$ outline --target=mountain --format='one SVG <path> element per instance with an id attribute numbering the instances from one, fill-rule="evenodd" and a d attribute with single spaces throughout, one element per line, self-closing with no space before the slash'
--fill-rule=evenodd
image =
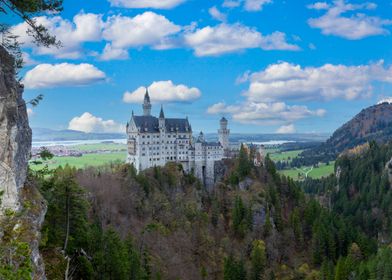
<path id="1" fill-rule="evenodd" d="M 338 155 L 344 151 L 373 140 L 379 143 L 385 143 L 392 139 L 392 104 L 385 102 L 364 109 L 352 119 L 336 130 L 326 142 L 316 147 L 303 152 L 298 159 L 293 162 L 294 166 L 308 165 L 335 160 Z"/>
<path id="2" fill-rule="evenodd" d="M 44 141 L 56 141 L 79 140 L 93 140 L 116 139 L 121 139 L 125 138 L 125 134 L 119 133 L 87 133 L 79 131 L 71 130 L 55 130 L 44 128 L 32 128 L 33 132 L 33 142 Z"/>
<path id="3" fill-rule="evenodd" d="M 78 140 L 93 140 L 116 139 L 122 139 L 126 137 L 125 134 L 119 133 L 88 133 L 72 130 L 54 130 L 46 128 L 32 128 L 33 132 L 33 141 L 55 141 Z M 279 141 L 311 142 L 318 142 L 325 141 L 329 135 L 325 133 L 315 134 L 310 133 L 308 134 L 256 134 L 250 134 L 232 133 L 230 136 L 230 142 L 256 142 Z M 218 133 L 207 133 L 205 138 L 209 141 L 215 141 L 218 137 Z"/>
<path id="4" fill-rule="evenodd" d="M 345 150 L 375 139 L 378 142 L 386 142 L 392 138 L 392 104 L 386 102 L 364 109 L 351 120 L 335 131 L 331 137 L 326 141 L 326 148 L 339 153 Z"/>

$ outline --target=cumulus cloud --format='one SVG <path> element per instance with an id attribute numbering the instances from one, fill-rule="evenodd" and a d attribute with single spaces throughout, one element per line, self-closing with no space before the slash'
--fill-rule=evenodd
<path id="1" fill-rule="evenodd" d="M 37 24 L 41 24 L 47 28 L 50 34 L 55 35 L 57 39 L 61 41 L 62 45 L 61 48 L 52 47 L 50 48 L 35 45 L 31 36 L 28 36 L 27 31 L 29 27 L 27 23 L 21 23 L 14 26 L 11 30 L 12 33 L 20 37 L 18 39 L 23 45 L 23 47 L 33 48 L 34 52 L 39 55 L 52 55 L 58 58 L 66 58 L 75 59 L 81 57 L 83 54 L 82 44 L 86 42 L 95 42 L 101 40 L 102 27 L 103 27 L 102 15 L 81 12 L 73 17 L 73 22 L 63 19 L 59 16 L 50 17 L 46 16 L 42 16 L 34 18 Z"/>
<path id="2" fill-rule="evenodd" d="M 128 48 L 138 48 L 144 46 L 151 46 L 157 49 L 165 49 L 175 47 L 169 44 L 170 36 L 179 33 L 182 27 L 173 23 L 163 16 L 152 12 L 147 12 L 131 17 L 116 15 L 110 17 L 104 22 L 101 15 L 81 12 L 73 17 L 72 22 L 59 16 L 48 17 L 48 16 L 35 17 L 37 24 L 41 24 L 47 28 L 51 34 L 55 35 L 57 39 L 61 41 L 62 46 L 59 48 L 54 47 L 48 48 L 35 45 L 31 36 L 26 33 L 29 27 L 26 23 L 15 25 L 12 29 L 13 34 L 17 35 L 24 47 L 33 49 L 33 53 L 39 55 L 52 55 L 57 58 L 78 59 L 87 53 L 83 49 L 83 44 L 87 42 L 97 42 L 106 41 L 106 45 L 100 57 L 101 60 L 124 59 L 128 58 Z M 133 34 L 127 37 L 126 34 Z"/>
<path id="3" fill-rule="evenodd" d="M 382 61 L 375 64 L 354 66 L 325 64 L 319 67 L 305 67 L 285 62 L 270 65 L 265 69 L 259 72 L 251 73 L 246 73 L 242 80 L 246 79 L 250 82 L 249 89 L 244 93 L 250 101 L 261 102 L 283 100 L 329 100 L 338 98 L 349 100 L 371 96 L 373 89 L 372 82 L 377 81 L 392 83 L 392 67 L 385 67 Z"/>
<path id="4" fill-rule="evenodd" d="M 31 70 L 27 72 L 23 81 L 24 85 L 28 88 L 47 88 L 63 86 L 80 86 L 95 83 L 106 79 L 106 74 L 94 66 L 86 63 L 78 64 L 60 63 L 62 64 L 39 64 Z"/>
<path id="5" fill-rule="evenodd" d="M 107 43 L 109 44 L 106 44 L 102 54 L 100 55 L 100 59 L 103 60 L 122 60 L 127 59 L 129 58 L 129 54 L 127 50 L 120 48 L 113 48 L 111 44 Z"/>
<path id="6" fill-rule="evenodd" d="M 163 16 L 152 12 L 145 12 L 145 13 L 131 17 L 116 15 L 108 18 L 103 33 L 103 38 L 108 41 L 110 41 L 113 48 L 120 49 L 150 45 L 159 45 L 163 40 L 169 36 L 177 33 L 181 30 L 180 26 L 176 25 Z M 125 35 L 129 33 L 129 36 Z"/>
<path id="7" fill-rule="evenodd" d="M 209 9 L 209 14 L 215 19 L 219 21 L 225 22 L 227 18 L 226 14 L 225 14 L 220 11 L 219 10 L 216 6 L 214 6 Z"/>
<path id="8" fill-rule="evenodd" d="M 301 49 L 298 46 L 293 44 L 289 44 L 286 39 L 286 34 L 282 32 L 277 31 L 269 35 L 262 37 L 261 42 L 261 48 L 265 50 L 282 50 L 297 51 Z"/>
<path id="9" fill-rule="evenodd" d="M 82 11 L 70 21 L 59 16 L 43 16 L 35 18 L 37 24 L 41 24 L 47 28 L 51 34 L 55 35 L 62 44 L 60 48 L 53 47 L 49 48 L 34 45 L 32 38 L 27 35 L 28 25 L 24 23 L 13 26 L 12 32 L 18 36 L 24 48 L 31 48 L 34 55 L 51 55 L 57 58 L 79 59 L 84 56 L 94 56 L 101 60 L 129 59 L 129 49 L 134 48 L 140 49 L 147 46 L 156 50 L 163 50 L 177 48 L 191 48 L 197 56 L 218 56 L 222 54 L 242 51 L 251 48 L 259 48 L 265 50 L 286 50 L 293 51 L 301 49 L 296 45 L 288 42 L 285 33 L 277 31 L 267 35 L 263 35 L 254 28 L 238 23 L 230 24 L 222 23 L 215 26 L 207 26 L 198 28 L 194 22 L 188 26 L 177 25 L 164 16 L 148 11 L 133 17 L 118 15 L 113 15 L 104 20 L 100 14 L 85 13 Z M 104 42 L 105 46 L 102 52 L 83 50 L 86 42 Z M 225 23 L 226 15 L 215 6 L 208 11 L 214 18 Z M 33 62 L 26 54 L 26 62 Z"/>
<path id="10" fill-rule="evenodd" d="M 295 50 L 299 48 L 286 42 L 284 33 L 276 32 L 270 35 L 264 36 L 255 29 L 238 23 L 234 24 L 227 24 L 223 23 L 214 27 L 209 26 L 185 33 L 185 43 L 194 49 L 197 56 L 215 56 L 227 53 L 235 52 L 251 48 L 262 48 L 266 50 L 273 50 L 277 49 L 282 50 Z"/>
<path id="11" fill-rule="evenodd" d="M 123 125 L 119 124 L 112 120 L 104 120 L 101 118 L 95 116 L 88 112 L 86 112 L 79 116 L 75 117 L 69 122 L 68 129 L 80 131 L 88 133 L 94 132 L 97 133 L 121 133 L 125 131 L 125 127 Z"/>
<path id="12" fill-rule="evenodd" d="M 170 81 L 161 81 L 153 82 L 148 88 L 151 100 L 151 102 L 155 103 L 176 102 L 189 102 L 193 101 L 197 99 L 202 95 L 199 89 L 194 87 L 189 87 L 182 84 L 176 85 L 172 83 L 174 82 Z M 143 101 L 146 89 L 144 87 L 140 87 L 132 92 L 125 92 L 123 96 L 123 101 L 127 103 L 140 103 Z"/>
<path id="13" fill-rule="evenodd" d="M 170 9 L 175 7 L 181 4 L 187 0 L 109 0 L 112 6 L 118 7 L 133 8 L 145 8 L 164 9 Z"/>
<path id="14" fill-rule="evenodd" d="M 242 103 L 233 105 L 227 105 L 223 102 L 217 103 L 209 107 L 206 111 L 210 114 L 230 114 L 234 120 L 241 123 L 256 124 L 273 125 L 297 121 L 309 117 L 321 117 L 325 115 L 326 111 L 322 109 L 315 110 L 311 110 L 305 106 L 294 105 L 292 106 L 288 105 L 283 102 L 272 102 L 268 103 L 264 102 L 253 102 L 248 100 Z"/>
<path id="15" fill-rule="evenodd" d="M 321 29 L 322 33 L 326 35 L 333 35 L 345 38 L 351 40 L 358 40 L 366 37 L 378 35 L 385 35 L 390 33 L 385 27 L 392 24 L 392 20 L 383 19 L 379 17 L 366 15 L 365 13 L 354 12 L 360 10 L 373 10 L 378 6 L 374 3 L 352 4 L 347 3 L 343 0 L 337 0 L 330 4 L 323 2 L 317 2 L 308 6 L 308 8 L 316 10 L 325 10 L 325 14 L 317 18 L 312 18 L 308 20 L 308 24 L 312 27 Z"/>
<path id="16" fill-rule="evenodd" d="M 232 8 L 238 7 L 243 5 L 244 10 L 253 12 L 262 10 L 264 5 L 271 3 L 272 3 L 272 0 L 225 0 L 222 5 L 223 7 Z"/>
<path id="17" fill-rule="evenodd" d="M 295 133 L 296 131 L 296 129 L 294 125 L 292 124 L 288 124 L 290 125 L 284 125 L 279 127 L 276 131 L 276 133 L 283 134 L 288 134 Z"/>

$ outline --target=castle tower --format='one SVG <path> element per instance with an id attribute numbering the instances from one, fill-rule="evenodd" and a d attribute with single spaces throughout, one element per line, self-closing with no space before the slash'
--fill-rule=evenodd
<path id="1" fill-rule="evenodd" d="M 143 112 L 144 116 L 150 116 L 151 114 L 151 108 L 152 108 L 149 95 L 148 90 L 148 88 L 146 88 L 146 92 L 144 97 L 143 108 Z"/>
<path id="2" fill-rule="evenodd" d="M 161 108 L 159 118 L 159 128 L 161 131 L 165 129 L 165 118 L 163 110 L 163 106 L 161 106 Z"/>
<path id="3" fill-rule="evenodd" d="M 231 130 L 227 129 L 228 121 L 225 117 L 222 117 L 220 121 L 220 128 L 218 131 L 219 137 L 219 141 L 222 146 L 226 152 L 229 148 L 229 137 L 230 131 Z"/>

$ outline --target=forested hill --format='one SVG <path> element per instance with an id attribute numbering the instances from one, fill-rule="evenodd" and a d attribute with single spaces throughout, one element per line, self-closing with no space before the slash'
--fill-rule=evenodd
<path id="1" fill-rule="evenodd" d="M 174 164 L 150 169 L 137 174 L 131 165 L 109 165 L 104 167 L 76 170 L 67 166 L 49 174 L 44 170 L 31 175 L 40 187 L 41 191 L 48 202 L 48 209 L 42 232 L 41 251 L 44 257 L 48 279 L 63 279 L 66 271 L 75 279 L 222 279 L 226 280 L 269 279 L 348 279 L 353 272 L 360 279 L 369 279 L 370 273 L 380 273 L 375 279 L 391 279 L 390 261 L 392 250 L 384 248 L 378 251 L 377 238 L 351 222 L 351 218 L 340 211 L 330 211 L 322 206 L 315 200 L 307 198 L 295 182 L 278 174 L 272 161 L 267 157 L 264 167 L 255 167 L 243 148 L 238 159 L 225 161 L 225 176 L 209 193 L 192 174 L 184 174 L 180 166 Z"/>
<path id="2" fill-rule="evenodd" d="M 384 103 L 372 106 L 363 110 L 351 120 L 335 131 L 333 135 L 326 141 L 326 146 L 333 151 L 339 153 L 346 149 L 351 148 L 369 141 L 374 140 L 378 142 L 385 142 L 392 139 L 392 104 L 386 102 Z"/>
<path id="3" fill-rule="evenodd" d="M 299 165 L 307 165 L 334 160 L 342 152 L 347 149 L 350 149 L 358 145 L 374 140 L 380 143 L 384 143 L 392 139 L 392 104 L 385 102 L 364 109 L 352 119 L 336 130 L 330 138 L 324 143 L 319 146 L 303 152 L 298 160 L 303 162 Z"/>
<path id="4" fill-rule="evenodd" d="M 384 144 L 378 144 L 374 141 L 367 145 L 362 146 L 361 149 L 356 149 L 342 155 L 336 162 L 335 167 L 337 176 L 331 175 L 331 177 L 314 180 L 309 178 L 302 183 L 304 190 L 309 194 L 316 197 L 328 207 L 337 215 L 345 217 L 346 222 L 356 227 L 367 236 L 372 238 L 377 241 L 380 247 L 378 257 L 373 257 L 366 266 L 357 268 L 363 271 L 367 277 L 350 279 L 392 279 L 392 255 L 388 247 L 392 249 L 392 165 L 391 161 L 392 153 L 392 143 Z M 382 258 L 385 260 L 379 265 L 385 267 L 378 272 L 377 263 Z M 347 259 L 342 258 L 342 267 L 347 263 Z M 358 271 L 352 270 L 351 273 L 358 275 Z"/>

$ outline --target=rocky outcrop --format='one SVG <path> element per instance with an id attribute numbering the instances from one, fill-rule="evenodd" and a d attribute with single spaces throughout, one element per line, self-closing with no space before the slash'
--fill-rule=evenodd
<path id="1" fill-rule="evenodd" d="M 1 209 L 8 208 L 15 210 L 19 209 L 19 190 L 23 187 L 26 177 L 28 160 L 30 155 L 31 145 L 31 130 L 29 126 L 25 103 L 22 97 L 23 87 L 16 79 L 13 59 L 4 48 L 0 46 L 0 192 L 2 192 L 1 201 Z"/>
<path id="2" fill-rule="evenodd" d="M 34 185 L 26 182 L 27 170 L 31 149 L 32 133 L 29 125 L 25 102 L 22 97 L 23 90 L 23 86 L 17 81 L 14 68 L 14 61 L 12 57 L 4 48 L 0 46 L 0 193 L 3 193 L 0 197 L 0 219 L 5 226 L 0 228 L 0 238 L 7 229 L 12 232 L 8 235 L 12 237 L 12 242 L 7 245 L 5 240 L 0 239 L 1 246 L 10 246 L 10 251 L 14 250 L 13 245 L 16 241 L 28 244 L 30 257 L 33 268 L 31 275 L 31 279 L 46 279 L 44 265 L 41 257 L 39 253 L 40 231 L 46 212 L 46 205 L 44 200 Z M 4 211 L 5 209 L 14 211 Z"/>

